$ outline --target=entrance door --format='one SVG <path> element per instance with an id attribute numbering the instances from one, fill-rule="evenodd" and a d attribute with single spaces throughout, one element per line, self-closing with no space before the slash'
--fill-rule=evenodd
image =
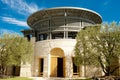
<path id="1" fill-rule="evenodd" d="M 50 70 L 51 68 L 51 72 L 50 76 L 53 77 L 57 77 L 57 57 L 51 57 L 51 66 Z"/>
<path id="2" fill-rule="evenodd" d="M 57 69 L 57 77 L 63 77 L 63 58 L 57 58 L 57 64 L 58 62 Z"/>
<path id="3" fill-rule="evenodd" d="M 51 57 L 51 61 L 50 72 L 50 76 L 53 77 L 64 77 L 65 75 L 65 64 L 64 51 L 60 48 L 54 48 L 50 51 Z"/>

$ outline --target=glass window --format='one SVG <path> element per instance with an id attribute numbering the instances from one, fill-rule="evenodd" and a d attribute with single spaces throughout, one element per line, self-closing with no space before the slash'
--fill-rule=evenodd
<path id="1" fill-rule="evenodd" d="M 63 39 L 64 37 L 64 33 L 62 32 L 54 32 L 56 33 L 52 33 L 52 39 Z"/>
<path id="2" fill-rule="evenodd" d="M 30 40 L 32 37 L 32 35 L 30 34 L 28 35 L 26 35 L 28 41 L 30 41 Z"/>
<path id="3" fill-rule="evenodd" d="M 39 70 L 40 76 L 43 75 L 44 63 L 44 59 L 42 58 L 40 58 L 39 65 Z"/>
<path id="4" fill-rule="evenodd" d="M 73 75 L 78 75 L 79 73 L 79 67 L 75 65 L 74 61 L 74 57 L 72 58 L 73 66 Z"/>
<path id="5" fill-rule="evenodd" d="M 66 20 L 67 24 L 67 26 L 80 26 L 80 19 L 71 18 L 67 18 Z"/>
<path id="6" fill-rule="evenodd" d="M 68 32 L 68 38 L 71 39 L 75 39 L 77 32 Z"/>
<path id="7" fill-rule="evenodd" d="M 47 34 L 39 34 L 39 40 L 41 41 L 42 40 L 46 40 L 47 38 Z"/>

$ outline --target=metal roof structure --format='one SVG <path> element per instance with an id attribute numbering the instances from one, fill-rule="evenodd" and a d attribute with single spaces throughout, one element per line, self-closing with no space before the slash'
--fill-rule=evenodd
<path id="1" fill-rule="evenodd" d="M 33 25 L 37 22 L 44 19 L 54 17 L 66 17 L 64 16 L 71 17 L 75 17 L 87 19 L 94 22 L 96 24 L 101 24 L 102 22 L 102 17 L 96 12 L 88 9 L 75 7 L 58 7 L 54 8 L 51 8 L 38 11 L 34 13 L 28 17 L 27 23 L 31 28 L 35 28 L 34 27 Z"/>

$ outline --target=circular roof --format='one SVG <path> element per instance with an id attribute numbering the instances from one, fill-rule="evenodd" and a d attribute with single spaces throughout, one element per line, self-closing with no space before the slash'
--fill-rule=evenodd
<path id="1" fill-rule="evenodd" d="M 102 22 L 102 17 L 96 12 L 88 9 L 75 7 L 58 7 L 54 8 L 51 8 L 38 11 L 29 16 L 27 20 L 27 24 L 31 27 L 34 27 L 32 25 L 38 21 L 46 18 L 55 17 L 61 17 L 65 16 L 76 17 L 84 18 L 92 21 L 97 24 L 101 24 Z"/>

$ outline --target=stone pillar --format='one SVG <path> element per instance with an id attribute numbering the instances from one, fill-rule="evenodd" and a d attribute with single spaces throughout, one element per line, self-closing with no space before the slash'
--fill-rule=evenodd
<path id="1" fill-rule="evenodd" d="M 70 56 L 66 56 L 66 76 L 67 78 L 71 78 L 73 74 L 73 66 L 72 63 L 73 65 L 72 61 L 72 57 Z"/>
<path id="2" fill-rule="evenodd" d="M 36 70 L 35 66 L 36 62 L 35 64 L 35 37 L 32 37 L 30 41 L 33 45 L 33 51 L 31 59 L 32 57 L 31 61 L 33 62 L 30 63 L 26 62 L 25 64 L 21 63 L 20 74 L 21 77 L 29 77 L 33 76 L 34 73 L 35 75 L 35 68 Z"/>
<path id="3" fill-rule="evenodd" d="M 49 52 L 48 55 L 48 77 L 50 77 L 50 68 L 51 64 L 50 66 L 51 62 L 51 56 Z"/>
<path id="4" fill-rule="evenodd" d="M 31 62 L 32 60 L 31 64 L 31 68 L 32 76 L 37 76 L 37 72 L 36 74 L 37 70 L 36 67 L 37 67 L 36 63 L 37 63 L 36 51 L 36 47 L 35 43 L 36 39 L 34 35 L 33 34 L 33 38 L 32 36 L 30 43 L 31 42 L 33 46 L 33 51 L 32 58 Z"/>
<path id="5" fill-rule="evenodd" d="M 26 64 L 21 63 L 20 73 L 20 77 L 31 77 L 31 64 L 30 64 L 26 62 Z"/>
<path id="6" fill-rule="evenodd" d="M 84 77 L 85 77 L 85 67 L 86 66 L 82 65 L 81 70 L 81 76 Z"/>
<path id="7" fill-rule="evenodd" d="M 39 68 L 38 64 L 39 66 L 39 59 L 36 55 L 34 61 L 35 61 L 32 68 L 33 72 L 32 70 L 33 76 L 38 77 L 39 76 L 39 72 L 37 71 L 39 71 L 38 66 Z"/>
<path id="8" fill-rule="evenodd" d="M 49 67 L 48 62 L 48 55 L 44 57 L 44 66 L 43 77 L 49 77 L 48 74 L 49 74 L 48 71 L 49 70 L 48 67 Z"/>

